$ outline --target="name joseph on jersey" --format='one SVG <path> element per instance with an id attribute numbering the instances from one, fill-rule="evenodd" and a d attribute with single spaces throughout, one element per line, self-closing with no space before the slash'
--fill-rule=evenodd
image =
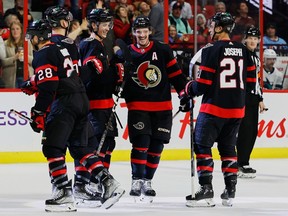
<path id="1" fill-rule="evenodd" d="M 242 52 L 242 48 L 225 48 L 224 56 L 243 56 Z"/>

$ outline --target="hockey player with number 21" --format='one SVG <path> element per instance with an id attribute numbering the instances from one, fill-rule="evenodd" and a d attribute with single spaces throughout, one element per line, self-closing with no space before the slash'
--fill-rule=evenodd
<path id="1" fill-rule="evenodd" d="M 84 85 L 75 70 L 70 70 L 73 66 L 72 60 L 66 48 L 56 45 L 50 41 L 51 33 L 51 29 L 48 23 L 43 20 L 36 20 L 27 27 L 26 39 L 30 40 L 35 50 L 33 62 L 33 66 L 35 75 L 35 84 L 38 90 L 35 104 L 31 109 L 31 118 L 35 121 L 30 125 L 35 132 L 45 131 L 46 137 L 46 141 L 42 143 L 42 151 L 48 162 L 49 172 L 53 186 L 52 198 L 45 201 L 45 210 L 55 212 L 72 211 L 76 211 L 72 189 L 72 183 L 68 178 L 65 157 L 67 144 L 71 155 L 74 159 L 78 159 L 81 163 L 104 187 L 103 204 L 104 208 L 109 208 L 117 202 L 124 192 L 120 185 L 104 167 L 99 158 L 94 155 L 95 147 L 88 145 L 88 134 L 87 130 L 89 122 L 88 121 L 89 101 L 87 97 Z M 50 112 L 47 114 L 48 107 L 50 107 Z"/>
<path id="2" fill-rule="evenodd" d="M 161 154 L 165 144 L 169 142 L 170 138 L 172 122 L 171 83 L 181 97 L 186 83 L 186 79 L 181 70 L 169 46 L 160 42 L 149 40 L 149 36 L 152 32 L 149 18 L 145 17 L 137 17 L 134 22 L 132 28 L 136 43 L 128 46 L 128 49 L 131 54 L 132 60 L 132 71 L 127 75 L 123 93 L 128 109 L 128 128 L 130 141 L 132 144 L 131 156 L 132 180 L 132 185 L 130 195 L 134 197 L 136 201 L 142 200 L 143 201 L 152 202 L 156 193 L 151 184 L 160 160 Z M 179 109 L 185 112 L 189 111 L 190 107 L 183 106 Z"/>
<path id="3" fill-rule="evenodd" d="M 237 156 L 235 148 L 237 139 L 237 135 L 241 120 L 244 116 L 245 106 L 245 97 L 247 85 L 255 85 L 256 79 L 255 66 L 246 48 L 243 44 L 237 42 L 231 41 L 229 35 L 233 29 L 234 25 L 234 20 L 229 13 L 216 13 L 212 19 L 209 28 L 209 32 L 213 42 L 202 49 L 201 62 L 197 79 L 189 82 L 186 86 L 185 93 L 191 97 L 203 95 L 200 109 L 195 126 L 194 147 L 196 156 L 197 166 L 198 180 L 201 187 L 195 194 L 186 197 L 187 207 L 204 206 L 215 206 L 213 199 L 214 193 L 212 183 L 214 165 L 211 148 L 216 141 L 218 145 L 218 149 L 222 163 L 221 167 L 224 178 L 225 188 L 221 196 L 223 206 L 232 206 L 236 191 L 237 175 Z"/>

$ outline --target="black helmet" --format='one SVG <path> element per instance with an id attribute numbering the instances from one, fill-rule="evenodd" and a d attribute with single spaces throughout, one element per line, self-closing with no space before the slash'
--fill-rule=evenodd
<path id="1" fill-rule="evenodd" d="M 88 22 L 108 22 L 112 21 L 112 16 L 109 12 L 108 10 L 102 9 L 95 9 L 91 10 L 89 14 L 88 13 L 87 18 Z"/>
<path id="2" fill-rule="evenodd" d="M 252 36 L 260 38 L 261 34 L 259 29 L 257 27 L 251 26 L 247 28 L 245 32 L 245 38 L 249 37 L 247 36 Z"/>
<path id="3" fill-rule="evenodd" d="M 222 26 L 226 32 L 231 33 L 234 27 L 235 22 L 233 18 L 230 13 L 224 12 L 218 12 L 212 17 L 212 21 L 216 22 L 215 23 L 215 27 L 220 26 Z"/>
<path id="4" fill-rule="evenodd" d="M 40 19 L 32 22 L 27 28 L 27 30 L 25 38 L 29 40 L 30 40 L 36 35 L 40 41 L 47 40 L 51 37 L 52 30 L 48 22 L 42 19 Z"/>
<path id="5" fill-rule="evenodd" d="M 52 27 L 57 27 L 61 26 L 60 24 L 60 20 L 65 20 L 69 22 L 73 20 L 73 16 L 72 15 L 69 11 L 62 7 L 58 6 L 52 6 L 48 8 L 47 8 L 45 12 L 45 16 L 48 22 L 51 26 Z"/>
<path id="6" fill-rule="evenodd" d="M 149 18 L 144 16 L 138 16 L 133 23 L 132 27 L 133 29 L 142 28 L 150 28 L 151 26 Z"/>

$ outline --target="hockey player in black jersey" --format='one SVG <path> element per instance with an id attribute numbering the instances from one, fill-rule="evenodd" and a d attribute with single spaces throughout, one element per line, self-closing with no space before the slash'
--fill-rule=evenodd
<path id="1" fill-rule="evenodd" d="M 131 155 L 132 181 L 132 185 L 130 195 L 140 199 L 144 198 L 148 201 L 152 202 L 156 193 L 152 186 L 152 180 L 157 169 L 163 149 L 165 144 L 169 143 L 171 133 L 172 119 L 171 83 L 179 94 L 184 93 L 184 88 L 186 83 L 186 79 L 181 70 L 168 45 L 157 41 L 149 40 L 149 36 L 152 32 L 149 18 L 145 17 L 137 17 L 133 24 L 132 30 L 136 43 L 128 46 L 130 52 L 132 57 L 132 62 L 134 70 L 126 77 L 126 81 L 123 93 L 128 109 L 128 128 L 130 141 L 132 145 Z M 189 111 L 189 107 L 183 108 L 182 111 Z"/>
<path id="2" fill-rule="evenodd" d="M 263 96 L 262 89 L 260 85 L 260 76 L 261 78 L 260 69 L 260 60 L 255 51 L 260 41 L 260 32 L 258 28 L 252 26 L 248 27 L 245 33 L 244 43 L 249 51 L 252 59 L 256 67 L 256 71 L 257 79 L 255 85 L 252 89 L 247 87 L 246 102 L 245 111 L 245 115 L 241 122 L 238 134 L 237 143 L 238 174 L 238 178 L 256 178 L 256 170 L 249 166 L 250 155 L 253 149 L 256 139 L 258 131 L 258 126 L 259 112 L 262 113 L 265 111 L 265 105 L 263 101 Z"/>
<path id="3" fill-rule="evenodd" d="M 49 172 L 53 186 L 52 198 L 45 201 L 45 211 L 76 211 L 72 189 L 72 184 L 67 175 L 67 169 L 65 159 L 66 147 L 68 146 L 71 155 L 74 159 L 78 159 L 81 163 L 90 173 L 104 185 L 103 206 L 108 208 L 115 204 L 123 194 L 124 190 L 120 188 L 120 185 L 104 167 L 101 161 L 93 154 L 94 146 L 88 145 L 88 135 L 87 137 L 89 102 L 85 91 L 85 87 L 73 67 L 72 59 L 66 49 L 55 44 L 50 41 L 51 33 L 51 29 L 48 23 L 43 20 L 35 20 L 27 29 L 26 38 L 30 40 L 35 50 L 32 64 L 34 69 L 35 77 L 34 81 L 38 90 L 35 104 L 31 109 L 31 118 L 35 121 L 31 123 L 32 129 L 36 132 L 45 131 L 46 139 L 42 144 L 42 151 L 48 162 L 49 168 Z M 50 111 L 47 113 L 48 107 Z"/>
<path id="4" fill-rule="evenodd" d="M 110 166 L 111 155 L 116 145 L 115 138 L 118 134 L 116 122 L 115 118 L 112 118 L 112 122 L 108 122 L 111 115 L 114 102 L 112 97 L 118 80 L 123 72 L 123 67 L 120 63 L 118 68 L 115 63 L 108 61 L 108 57 L 106 49 L 103 43 L 103 41 L 113 26 L 113 22 L 112 17 L 108 11 L 103 9 L 94 9 L 87 15 L 88 27 L 91 33 L 90 37 L 81 41 L 79 47 L 80 56 L 83 70 L 80 76 L 85 85 L 90 104 L 89 119 L 93 125 L 95 134 L 100 143 L 102 135 L 108 123 L 110 125 L 104 142 L 98 155 L 101 159 L 108 170 Z"/>
<path id="5" fill-rule="evenodd" d="M 80 67 L 79 69 L 80 58 L 77 46 L 76 45 L 73 40 L 67 37 L 68 30 L 70 23 L 73 19 L 72 14 L 67 10 L 59 6 L 52 6 L 47 8 L 44 14 L 46 19 L 50 25 L 52 29 L 52 35 L 50 39 L 53 42 L 67 49 L 72 60 L 73 64 L 73 69 L 79 74 Z M 80 164 L 79 160 L 74 160 L 75 169 L 76 175 L 75 173 L 74 179 L 73 192 L 75 200 L 77 206 L 82 206 L 97 207 L 101 206 L 100 197 L 101 199 L 101 191 L 97 188 L 101 187 L 93 177 L 92 179 L 90 174 L 86 168 Z M 89 140 L 90 142 L 94 142 L 95 148 L 96 150 L 97 143 L 97 139 L 91 136 L 94 136 L 93 130 L 91 127 L 91 134 Z"/>
<path id="6" fill-rule="evenodd" d="M 234 23 L 232 16 L 228 13 L 218 13 L 213 16 L 209 29 L 210 36 L 214 42 L 206 47 L 202 49 L 201 62 L 197 79 L 190 82 L 186 85 L 185 93 L 192 97 L 203 95 L 200 109 L 195 128 L 195 135 L 194 146 L 197 163 L 197 170 L 199 183 L 202 188 L 193 195 L 186 196 L 187 201 L 186 205 L 192 207 L 202 205 L 201 200 L 205 200 L 204 206 L 214 206 L 213 200 L 214 194 L 212 183 L 214 164 L 211 149 L 214 143 L 217 142 L 222 164 L 221 168 L 224 177 L 225 187 L 224 191 L 221 196 L 223 206 L 232 206 L 233 200 L 235 196 L 237 179 L 237 155 L 235 149 L 237 139 L 237 135 L 241 120 L 244 116 L 245 106 L 245 96 L 247 86 L 254 86 L 256 79 L 255 66 L 247 50 L 243 44 L 237 42 L 231 41 L 229 35 L 233 29 Z"/>

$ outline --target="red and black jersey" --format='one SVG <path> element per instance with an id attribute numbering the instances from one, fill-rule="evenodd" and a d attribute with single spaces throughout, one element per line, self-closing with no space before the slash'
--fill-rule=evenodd
<path id="1" fill-rule="evenodd" d="M 90 37 L 81 41 L 79 47 L 80 58 L 82 65 L 80 76 L 84 83 L 86 87 L 87 94 L 90 102 L 90 109 L 107 109 L 113 107 L 114 103 L 112 96 L 115 89 L 116 84 L 117 80 L 117 74 L 114 67 L 110 67 L 107 52 L 103 44 L 99 41 L 94 38 Z M 95 68 L 88 66 L 89 61 L 94 60 L 98 66 L 99 71 L 97 72 Z"/>
<path id="2" fill-rule="evenodd" d="M 57 34 L 53 34 L 50 39 L 50 41 L 55 43 L 67 49 L 71 57 L 75 71 L 76 70 L 78 74 L 79 72 L 80 61 L 79 60 L 80 58 L 77 46 L 76 45 L 72 39 L 62 35 Z"/>
<path id="3" fill-rule="evenodd" d="M 256 68 L 246 47 L 242 44 L 237 42 L 226 40 L 221 40 L 209 45 L 202 50 L 201 63 L 199 70 L 198 78 L 194 81 L 192 83 L 190 91 L 193 96 L 203 95 L 200 111 L 223 118 L 243 118 L 245 109 L 245 97 L 247 85 L 254 86 L 256 81 Z"/>
<path id="4" fill-rule="evenodd" d="M 171 83 L 178 93 L 183 90 L 186 82 L 186 79 L 173 55 L 171 48 L 166 44 L 156 41 L 150 41 L 150 45 L 146 49 L 137 48 L 137 45 L 133 45 L 127 46 L 132 56 L 132 61 L 136 71 L 131 71 L 129 76 L 126 79 L 126 81 L 123 94 L 129 110 L 157 111 L 172 110 L 171 93 Z"/>
<path id="5" fill-rule="evenodd" d="M 34 53 L 32 65 L 34 69 L 35 77 L 35 81 L 39 91 L 37 96 L 36 101 L 34 108 L 41 111 L 45 112 L 52 103 L 54 99 L 63 95 L 81 92 L 85 92 L 84 86 L 74 69 L 71 57 L 66 48 L 61 47 L 53 43 L 49 43 Z"/>

